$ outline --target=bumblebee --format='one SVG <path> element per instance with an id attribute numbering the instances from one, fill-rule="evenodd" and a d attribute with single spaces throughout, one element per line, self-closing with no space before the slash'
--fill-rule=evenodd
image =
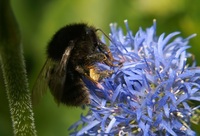
<path id="1" fill-rule="evenodd" d="M 113 66 L 113 58 L 111 53 L 108 47 L 101 41 L 97 35 L 97 29 L 84 23 L 79 23 L 75 24 L 71 24 L 64 27 L 57 31 L 50 41 L 47 47 L 47 59 L 39 75 L 35 85 L 32 92 L 33 102 L 38 101 L 39 97 L 43 95 L 45 91 L 49 88 L 51 93 L 54 97 L 55 101 L 59 104 L 60 103 L 70 106 L 79 106 L 91 103 L 90 102 L 89 95 L 89 90 L 85 84 L 83 78 L 87 79 L 89 81 L 95 85 L 97 85 L 99 80 L 109 76 L 113 72 L 109 70 L 105 70 L 101 71 L 96 64 L 101 63 L 109 66 Z"/>

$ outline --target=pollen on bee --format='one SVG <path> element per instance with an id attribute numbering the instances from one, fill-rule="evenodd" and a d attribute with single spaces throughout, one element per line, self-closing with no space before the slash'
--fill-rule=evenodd
<path id="1" fill-rule="evenodd" d="M 90 73 L 89 71 L 90 76 L 94 81 L 98 82 L 100 77 L 100 74 L 96 73 L 96 70 L 94 69 L 90 69 Z"/>

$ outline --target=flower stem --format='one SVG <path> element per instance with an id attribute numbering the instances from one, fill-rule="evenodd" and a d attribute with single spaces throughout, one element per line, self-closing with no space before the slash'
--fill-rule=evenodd
<path id="1" fill-rule="evenodd" d="M 21 43 L 21 39 L 19 29 L 13 13 L 11 8 L 9 0 L 0 0 L 0 54 L 0 58 L 6 89 L 7 94 L 8 98 L 12 122 L 13 127 L 14 135 L 19 136 L 27 135 L 31 136 L 35 136 L 36 135 L 36 131 L 34 121 L 32 107 L 31 102 L 30 93 L 28 89 L 28 84 L 27 79 L 24 59 L 23 54 Z"/>

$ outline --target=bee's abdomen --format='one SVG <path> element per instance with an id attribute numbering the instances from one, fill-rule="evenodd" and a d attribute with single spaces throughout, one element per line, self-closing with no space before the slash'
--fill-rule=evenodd
<path id="1" fill-rule="evenodd" d="M 88 88 L 85 85 L 83 81 L 80 77 L 80 76 L 75 74 L 74 76 L 73 74 L 73 78 L 68 75 L 67 76 L 63 90 L 63 92 L 61 100 L 62 103 L 70 106 L 79 106 L 83 105 L 88 104 L 90 103 L 89 94 Z"/>

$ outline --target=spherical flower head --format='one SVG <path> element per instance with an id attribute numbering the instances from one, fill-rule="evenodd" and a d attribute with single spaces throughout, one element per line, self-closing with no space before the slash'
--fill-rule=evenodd
<path id="1" fill-rule="evenodd" d="M 190 106 L 187 101 L 191 100 L 200 101 L 200 69 L 196 67 L 194 62 L 190 65 L 188 64 L 187 60 L 194 57 L 186 51 L 190 47 L 188 44 L 189 39 L 196 35 L 192 35 L 185 39 L 176 36 L 180 33 L 178 32 L 174 32 L 166 36 L 163 32 L 160 36 L 156 36 L 156 21 L 154 20 L 153 26 L 144 30 L 140 29 L 134 36 L 129 28 L 126 20 L 125 23 L 127 31 L 126 35 L 123 34 L 122 29 L 118 28 L 116 24 L 110 24 L 111 30 L 110 39 L 111 37 L 110 49 L 116 62 L 120 62 L 119 66 L 111 68 L 114 72 L 110 77 L 104 79 L 101 83 L 101 87 L 98 88 L 90 87 L 91 101 L 89 112 L 86 116 L 81 115 L 81 120 L 72 125 L 70 129 L 74 131 L 71 135 L 119 135 L 154 136 L 159 135 L 174 136 L 195 135 L 195 132 L 190 129 L 190 119 L 193 114 L 195 108 Z M 79 130 L 78 128 L 79 126 L 83 127 Z"/>

